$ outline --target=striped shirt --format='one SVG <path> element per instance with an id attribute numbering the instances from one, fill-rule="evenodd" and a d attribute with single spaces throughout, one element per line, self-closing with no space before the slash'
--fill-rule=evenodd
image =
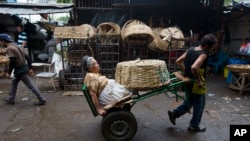
<path id="1" fill-rule="evenodd" d="M 26 41 L 27 43 L 27 36 L 25 32 L 21 32 L 20 34 L 19 32 L 18 38 L 18 42 L 17 40 L 18 47 L 22 47 L 23 42 L 25 42 Z M 27 44 L 26 46 L 23 48 L 27 48 Z"/>

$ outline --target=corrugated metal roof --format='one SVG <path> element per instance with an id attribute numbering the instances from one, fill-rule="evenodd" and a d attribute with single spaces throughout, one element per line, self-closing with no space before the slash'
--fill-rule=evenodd
<path id="1" fill-rule="evenodd" d="M 5 14 L 12 14 L 29 15 L 37 14 L 50 13 L 64 13 L 68 12 L 72 10 L 74 6 L 73 4 L 56 4 L 38 3 L 1 3 L 0 1 L 0 13 Z"/>
<path id="2" fill-rule="evenodd" d="M 72 8 L 57 9 L 49 8 L 44 9 L 30 8 L 0 8 L 0 13 L 5 14 L 12 14 L 27 15 L 41 14 L 48 13 L 48 14 L 51 13 L 66 13 L 72 10 Z"/>
<path id="3" fill-rule="evenodd" d="M 4 6 L 11 7 L 35 7 L 44 8 L 48 7 L 53 8 L 60 8 L 71 7 L 75 6 L 72 4 L 56 3 L 57 4 L 47 3 L 26 3 L 22 2 L 12 3 L 4 2 L 0 2 L 0 7 L 6 7 Z"/>

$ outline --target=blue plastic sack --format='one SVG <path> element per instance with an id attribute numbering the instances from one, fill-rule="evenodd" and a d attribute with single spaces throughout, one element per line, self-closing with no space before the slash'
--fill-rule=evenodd
<path id="1" fill-rule="evenodd" d="M 228 62 L 228 64 L 247 64 L 249 63 L 245 60 L 234 58 L 230 58 Z"/>

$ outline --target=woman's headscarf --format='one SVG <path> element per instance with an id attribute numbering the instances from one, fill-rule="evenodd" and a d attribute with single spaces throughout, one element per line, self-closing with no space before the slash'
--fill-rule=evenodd
<path id="1" fill-rule="evenodd" d="M 88 68 L 92 66 L 93 62 L 93 57 L 91 57 L 87 55 L 85 55 L 82 59 L 82 66 L 84 71 L 88 72 L 90 70 Z"/>

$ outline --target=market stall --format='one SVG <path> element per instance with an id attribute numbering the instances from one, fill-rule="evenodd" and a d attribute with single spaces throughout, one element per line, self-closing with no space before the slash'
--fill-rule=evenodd
<path id="1" fill-rule="evenodd" d="M 230 84 L 229 85 L 230 88 L 236 90 L 238 90 L 240 95 L 241 93 L 242 95 L 243 91 L 250 91 L 250 65 L 244 64 L 234 64 L 232 65 L 227 65 L 227 67 L 232 73 L 232 80 Z"/>

